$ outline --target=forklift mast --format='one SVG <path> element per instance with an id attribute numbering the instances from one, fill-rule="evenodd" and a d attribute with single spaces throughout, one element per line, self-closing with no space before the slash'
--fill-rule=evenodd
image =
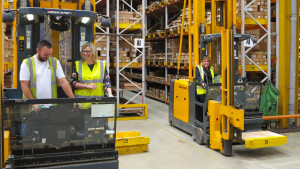
<path id="1" fill-rule="evenodd" d="M 187 1 L 188 1 L 188 11 L 189 11 L 188 15 L 189 28 L 188 26 L 189 38 L 189 81 L 192 82 L 195 77 L 195 67 L 200 64 L 201 56 L 202 58 L 201 51 L 201 43 L 200 45 L 201 40 L 200 36 L 204 34 L 212 34 L 221 33 L 222 30 L 229 29 L 233 29 L 236 33 L 236 0 L 222 0 L 218 1 L 214 0 L 207 1 L 203 0 L 194 0 L 192 4 L 192 0 L 184 0 L 184 3 L 182 19 L 179 50 L 178 63 L 177 68 L 179 73 L 180 68 L 181 52 L 183 37 L 183 31 L 185 18 L 186 5 Z M 210 10 L 211 12 L 211 18 L 213 18 L 210 23 L 206 23 L 205 18 L 206 13 Z M 213 49 L 210 49 L 209 53 L 211 53 Z M 193 18 L 193 24 L 191 23 Z M 191 12 L 193 8 L 193 13 Z"/>

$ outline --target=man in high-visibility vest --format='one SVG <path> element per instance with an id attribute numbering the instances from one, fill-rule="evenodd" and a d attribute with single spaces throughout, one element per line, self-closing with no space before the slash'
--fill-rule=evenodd
<path id="1" fill-rule="evenodd" d="M 57 80 L 68 97 L 75 98 L 69 83 L 66 79 L 60 63 L 57 59 L 52 57 L 52 47 L 51 43 L 45 40 L 43 40 L 38 43 L 36 51 L 38 52 L 33 56 L 29 58 L 23 60 L 20 69 L 20 77 L 19 77 L 23 94 L 23 98 L 30 99 L 46 99 L 57 98 Z M 19 132 L 22 137 L 32 137 L 34 130 L 38 128 L 38 123 L 36 119 L 39 113 L 38 112 L 43 108 L 47 108 L 51 106 L 51 104 L 33 104 L 33 110 L 31 113 L 31 120 L 27 122 L 22 122 L 20 128 L 21 129 Z M 82 108 L 80 103 L 76 103 L 78 108 Z"/>
<path id="2" fill-rule="evenodd" d="M 23 98 L 34 99 L 57 98 L 57 79 L 63 90 L 69 98 L 75 98 L 69 83 L 66 79 L 60 63 L 56 58 L 52 57 L 52 47 L 51 43 L 46 40 L 43 40 L 38 43 L 36 51 L 38 52 L 33 56 L 29 58 L 23 60 L 20 69 L 20 77 L 19 77 L 23 94 Z M 39 111 L 43 105 L 33 105 L 33 110 L 37 112 Z M 81 107 L 81 104 L 77 103 L 78 107 Z"/>
<path id="3" fill-rule="evenodd" d="M 214 70 L 212 66 L 210 66 L 210 61 L 209 57 L 205 56 L 206 57 L 203 57 L 201 61 L 201 65 L 197 65 L 196 68 L 196 81 L 201 85 L 198 85 L 196 86 L 197 94 L 196 98 L 198 102 L 204 103 L 205 101 L 205 97 L 206 91 L 205 86 L 206 88 L 207 83 L 214 83 Z M 197 105 L 196 110 L 196 118 L 198 121 L 203 122 L 203 112 L 202 107 L 198 107 Z"/>

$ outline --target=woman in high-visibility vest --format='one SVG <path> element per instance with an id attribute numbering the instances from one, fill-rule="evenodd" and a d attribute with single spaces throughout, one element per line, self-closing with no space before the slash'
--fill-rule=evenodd
<path id="1" fill-rule="evenodd" d="M 93 43 L 87 41 L 82 47 L 81 53 L 83 60 L 77 61 L 75 63 L 75 68 L 72 73 L 71 82 L 75 90 L 75 96 L 79 98 L 87 98 L 104 97 L 104 90 L 108 91 L 107 92 L 109 97 L 113 96 L 112 94 L 110 78 L 106 69 L 106 61 L 101 61 L 97 59 L 97 52 L 96 48 Z M 87 109 L 91 107 L 91 103 L 82 103 L 82 109 Z"/>
<path id="2" fill-rule="evenodd" d="M 111 86 L 110 78 L 106 69 L 106 65 L 105 61 L 98 60 L 97 55 L 97 51 L 95 46 L 92 42 L 87 42 L 82 46 L 81 51 L 82 60 L 75 62 L 75 68 L 73 71 L 71 78 L 71 83 L 75 89 L 74 93 L 75 97 L 82 98 L 91 98 L 104 97 L 104 91 L 106 90 L 109 97 L 113 97 L 112 93 Z M 84 132 L 84 136 L 87 137 L 90 133 L 89 128 L 102 127 L 107 126 L 107 119 L 103 118 L 93 118 L 91 115 L 91 109 L 92 103 L 82 103 L 82 115 L 85 121 L 75 121 L 75 128 L 80 134 L 80 130 Z"/>
<path id="3" fill-rule="evenodd" d="M 214 70 L 212 66 L 210 66 L 210 61 L 209 57 L 205 56 L 206 57 L 203 57 L 201 61 L 201 65 L 197 65 L 196 68 L 196 81 L 201 84 L 199 85 L 197 85 L 197 96 L 201 97 L 198 99 L 202 102 L 204 102 L 206 92 L 205 88 L 208 82 L 209 83 L 214 83 Z"/>
<path id="4" fill-rule="evenodd" d="M 196 98 L 198 102 L 204 103 L 205 99 L 206 90 L 205 88 L 208 83 L 214 83 L 214 70 L 212 66 L 210 66 L 210 61 L 209 57 L 205 56 L 206 57 L 203 57 L 201 61 L 201 65 L 197 65 L 196 68 L 195 73 L 196 71 L 196 81 L 201 85 L 198 85 L 196 86 L 197 94 Z M 196 119 L 201 122 L 203 122 L 203 113 L 202 107 L 196 107 Z"/>

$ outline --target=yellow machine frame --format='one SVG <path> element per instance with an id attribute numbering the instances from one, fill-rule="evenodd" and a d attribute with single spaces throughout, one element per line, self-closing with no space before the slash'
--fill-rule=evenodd
<path id="1" fill-rule="evenodd" d="M 189 94 L 192 94 L 189 91 L 189 82 L 192 82 L 195 77 L 195 67 L 200 64 L 199 41 L 199 34 L 207 34 L 222 33 L 222 74 L 227 76 L 226 78 L 222 78 L 222 104 L 212 100 L 209 104 L 210 128 L 210 147 L 213 149 L 218 149 L 223 152 L 223 145 L 222 140 L 231 140 L 233 132 L 231 130 L 233 126 L 242 130 L 244 130 L 244 111 L 235 109 L 233 106 L 233 70 L 232 66 L 233 60 L 232 56 L 233 52 L 233 32 L 236 28 L 236 0 L 213 0 L 209 1 L 201 0 L 193 0 L 193 17 L 192 16 L 192 0 L 189 0 L 188 10 L 189 10 L 188 16 L 189 28 L 189 79 L 183 79 L 177 80 L 174 84 L 174 99 L 173 116 L 185 123 L 190 123 L 190 115 Z M 205 24 L 205 3 L 211 3 L 211 18 L 216 18 L 217 14 L 217 7 L 222 8 L 221 23 L 217 23 L 216 19 L 212 19 L 210 24 Z M 184 22 L 185 17 L 187 0 L 184 1 L 179 51 L 178 62 L 177 68 L 179 74 L 181 55 L 181 51 L 183 38 Z M 193 19 L 193 26 L 192 22 L 191 17 Z M 193 61 L 192 58 L 192 51 L 193 53 Z"/>
<path id="2" fill-rule="evenodd" d="M 222 83 L 222 102 L 220 103 L 214 100 L 209 101 L 208 108 L 208 114 L 210 118 L 210 148 L 220 150 L 222 153 L 224 150 L 223 140 L 227 141 L 231 141 L 233 137 L 233 130 L 232 132 L 233 127 L 237 128 L 244 131 L 244 110 L 236 109 L 233 106 L 233 63 L 233 30 L 223 30 L 221 35 L 222 55 L 222 76 L 223 74 Z"/>
<path id="3" fill-rule="evenodd" d="M 172 107 L 170 111 L 170 115 L 175 122 L 175 126 L 185 125 L 182 129 L 190 132 L 192 127 L 184 124 L 189 124 L 191 125 L 190 116 L 191 107 L 188 100 L 191 96 L 190 85 L 193 81 L 195 77 L 195 67 L 200 64 L 200 51 L 203 49 L 199 49 L 199 34 L 212 34 L 221 33 L 221 43 L 222 55 L 221 59 L 222 65 L 221 64 L 222 84 L 222 104 L 216 101 L 210 100 L 208 106 L 210 141 L 209 145 L 211 149 L 220 150 L 225 155 L 231 155 L 233 138 L 233 127 L 242 131 L 244 130 L 244 110 L 241 110 L 234 108 L 233 103 L 234 102 L 233 97 L 234 96 L 233 89 L 234 85 L 233 74 L 233 48 L 234 34 L 236 30 L 236 0 L 213 0 L 209 1 L 201 0 L 193 0 L 193 17 L 192 16 L 192 0 L 189 0 L 188 10 L 189 36 L 189 79 L 181 79 L 174 81 L 174 85 L 171 91 L 174 92 Z M 282 145 L 286 143 L 287 140 L 285 136 L 275 136 L 271 134 L 269 136 L 257 139 L 252 139 L 244 140 L 248 147 L 249 148 L 257 148 Z M 179 74 L 184 26 L 184 21 L 185 17 L 187 0 L 184 0 L 179 51 L 177 70 L 177 74 Z M 210 24 L 205 23 L 205 3 L 211 3 L 211 18 L 213 18 Z M 217 12 L 217 8 L 222 8 L 222 13 L 223 17 L 219 23 L 216 20 Z M 269 141 L 273 144 L 261 144 L 261 140 Z M 183 103 L 187 103 L 187 105 L 183 105 Z M 193 26 L 192 22 L 191 17 L 193 20 Z M 192 52 L 193 54 L 193 61 L 192 58 Z M 208 51 L 210 54 L 212 51 Z"/>
<path id="4" fill-rule="evenodd" d="M 297 47 L 295 48 L 296 52 L 295 68 L 296 72 L 295 79 L 295 84 L 290 84 L 289 80 L 289 76 L 294 76 L 290 74 L 290 42 L 291 32 L 290 34 L 291 26 L 291 1 L 286 0 L 284 1 L 280 1 L 278 5 L 279 5 L 279 18 L 280 22 L 279 27 L 279 41 L 278 39 L 279 45 L 279 62 L 276 64 L 279 64 L 279 79 L 278 88 L 280 92 L 278 99 L 278 111 L 280 115 L 289 115 L 289 86 L 295 86 L 295 97 L 294 114 L 298 114 L 298 98 L 299 88 L 298 90 L 299 82 L 299 78 L 298 73 L 299 67 L 299 48 Z M 287 118 L 280 121 L 280 128 L 288 128 L 289 126 Z M 299 0 L 297 0 L 297 4 L 298 9 L 297 10 L 297 15 L 299 12 Z M 299 17 L 295 17 L 297 20 L 297 25 L 299 25 L 299 21 Z M 299 46 L 299 41 L 297 41 L 296 46 Z M 299 26 L 297 28 L 297 32 L 299 32 Z M 295 119 L 296 122 L 299 119 Z M 298 38 L 299 40 L 299 33 Z"/>
<path id="5" fill-rule="evenodd" d="M 199 36 L 201 34 L 206 34 L 221 33 L 222 30 L 227 29 L 236 29 L 236 0 L 192 0 L 188 0 L 188 11 L 189 9 L 188 18 L 188 26 L 189 32 L 188 36 L 189 42 L 189 80 L 193 82 L 193 77 L 195 77 L 195 72 L 192 73 L 196 66 L 200 64 L 200 56 L 198 48 L 199 42 L 200 41 Z M 212 18 L 216 18 L 217 14 L 217 6 L 219 3 L 223 10 L 223 16 L 227 16 L 222 19 L 221 26 L 217 24 L 216 20 L 212 19 L 210 24 L 205 23 L 205 3 L 211 3 L 211 18 Z M 179 72 L 180 67 L 181 53 L 183 37 L 184 23 L 185 19 L 186 7 L 187 0 L 184 0 L 184 3 L 182 19 L 180 39 L 179 52 L 177 68 Z M 204 30 L 201 32 L 199 31 L 199 27 Z M 192 52 L 193 56 L 194 60 L 192 60 Z M 192 19 L 193 17 L 193 25 L 192 23 Z M 192 13 L 192 8 L 193 10 L 193 16 Z M 191 7 L 193 3 L 193 8 Z"/>

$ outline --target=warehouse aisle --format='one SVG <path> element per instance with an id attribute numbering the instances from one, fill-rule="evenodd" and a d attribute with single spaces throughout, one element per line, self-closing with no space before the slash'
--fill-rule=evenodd
<path id="1" fill-rule="evenodd" d="M 146 120 L 122 121 L 118 121 L 117 126 L 117 131 L 140 131 L 142 136 L 150 137 L 149 152 L 127 155 L 121 155 L 119 158 L 120 162 L 119 169 L 133 169 L 137 168 L 142 169 L 192 169 L 196 168 L 219 169 L 278 169 L 286 168 L 293 169 L 298 169 L 300 165 L 300 133 L 287 133 L 288 139 L 288 144 L 278 147 L 259 149 L 254 150 L 246 149 L 241 145 L 237 145 L 233 147 L 233 157 L 225 157 L 218 152 L 210 149 L 205 146 L 201 146 L 195 143 L 190 135 L 169 125 L 168 120 L 168 105 L 147 98 L 146 103 L 148 104 L 149 118 Z M 126 95 L 130 95 L 130 93 L 126 93 Z"/>

